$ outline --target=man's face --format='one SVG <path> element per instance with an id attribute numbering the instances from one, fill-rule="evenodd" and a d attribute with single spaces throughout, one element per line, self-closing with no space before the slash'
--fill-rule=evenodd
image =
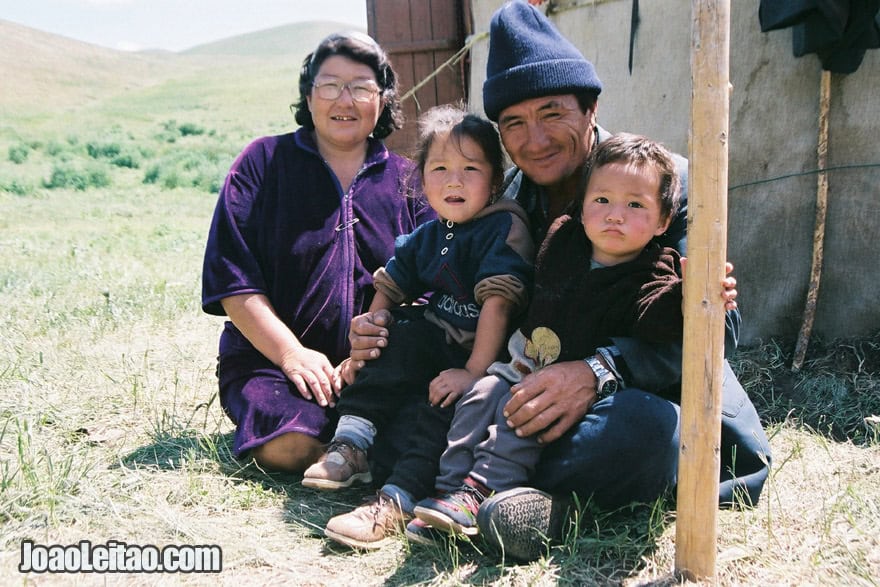
<path id="1" fill-rule="evenodd" d="M 500 114 L 498 124 L 503 144 L 514 164 L 538 185 L 553 186 L 569 180 L 584 163 L 592 147 L 592 130 L 595 124 L 595 108 L 587 113 L 582 112 L 574 94 L 548 96 L 526 100 L 505 108 Z"/>

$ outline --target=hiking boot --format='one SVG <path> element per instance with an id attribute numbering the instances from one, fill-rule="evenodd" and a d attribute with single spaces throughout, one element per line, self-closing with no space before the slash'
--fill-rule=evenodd
<path id="1" fill-rule="evenodd" d="M 334 541 L 352 548 L 365 549 L 378 549 L 391 542 L 393 534 L 402 530 L 409 517 L 390 496 L 380 492 L 351 512 L 333 517 L 328 522 L 324 531 L 325 536 Z"/>
<path id="2" fill-rule="evenodd" d="M 449 536 L 449 534 L 432 527 L 422 520 L 418 518 L 414 518 L 406 525 L 405 534 L 408 540 L 426 546 L 435 546 L 442 545 Z"/>
<path id="3" fill-rule="evenodd" d="M 529 488 L 517 488 L 496 494 L 483 503 L 477 515 L 477 521 L 480 532 L 488 542 L 499 549 L 506 555 L 522 561 L 533 561 L 548 553 L 548 542 L 562 539 L 564 529 L 573 512 L 571 498 L 553 496 L 540 490 Z"/>
<path id="4" fill-rule="evenodd" d="M 459 489 L 442 495 L 421 500 L 414 509 L 415 516 L 434 528 L 457 534 L 463 534 L 467 536 L 475 536 L 480 532 L 477 523 L 477 513 L 485 499 L 490 494 L 490 490 L 478 482 L 468 477 Z"/>
<path id="5" fill-rule="evenodd" d="M 348 487 L 355 482 L 370 483 L 372 479 L 365 451 L 344 440 L 333 440 L 328 446 L 326 451 L 316 463 L 312 465 L 303 473 L 302 486 L 318 489 L 333 490 Z"/>

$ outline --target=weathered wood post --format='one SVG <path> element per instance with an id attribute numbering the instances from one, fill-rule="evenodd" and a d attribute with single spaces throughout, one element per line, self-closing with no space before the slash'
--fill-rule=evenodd
<path id="1" fill-rule="evenodd" d="M 684 289 L 684 322 L 680 460 L 677 496 L 676 571 L 690 579 L 715 578 L 720 450 L 721 390 L 723 367 L 725 310 L 720 285 L 725 275 L 727 221 L 729 82 L 730 0 L 693 0 L 692 19 L 692 116 L 689 147 L 688 257 Z"/>
<path id="2" fill-rule="evenodd" d="M 817 163 L 819 171 L 817 182 L 816 213 L 813 242 L 813 249 L 810 279 L 802 323 L 795 349 L 792 365 L 792 371 L 796 372 L 800 370 L 804 361 L 814 321 L 824 257 L 824 239 L 827 211 L 828 181 L 826 173 L 829 132 L 829 122 L 831 91 L 831 72 L 823 69 L 820 80 L 819 117 L 817 151 Z"/>

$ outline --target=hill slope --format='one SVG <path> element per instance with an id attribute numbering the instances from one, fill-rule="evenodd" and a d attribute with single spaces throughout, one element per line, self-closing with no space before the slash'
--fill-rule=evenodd
<path id="1" fill-rule="evenodd" d="M 350 26 L 328 21 L 294 23 L 237 36 L 197 46 L 181 52 L 181 55 L 189 56 L 232 55 L 244 57 L 269 57 L 283 55 L 306 55 L 325 37 L 334 32 L 351 28 Z"/>
<path id="2" fill-rule="evenodd" d="M 165 75 L 168 60 L 161 56 L 121 52 L 47 33 L 0 19 L 0 79 L 4 80 L 4 90 L 0 95 L 0 106 L 3 110 L 27 108 L 64 108 L 72 104 L 99 100 L 109 91 L 116 92 L 150 85 Z"/>
<path id="3" fill-rule="evenodd" d="M 295 85 L 295 75 L 304 56 L 326 35 L 348 26 L 330 22 L 300 22 L 234 37 L 195 47 L 181 53 L 149 51 L 131 53 L 109 49 L 44 32 L 0 19 L 0 79 L 4 79 L 4 90 L 0 95 L 0 112 L 28 117 L 75 111 L 120 98 L 131 97 L 136 100 L 145 89 L 150 95 L 165 84 L 172 93 L 188 85 L 198 86 L 204 80 L 225 80 L 230 97 L 235 97 L 238 88 L 260 86 L 268 81 L 262 77 L 281 75 L 288 79 L 283 91 L 287 95 Z"/>

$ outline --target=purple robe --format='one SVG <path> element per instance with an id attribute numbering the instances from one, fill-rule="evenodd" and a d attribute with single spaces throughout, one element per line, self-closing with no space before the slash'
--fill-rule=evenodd
<path id="1" fill-rule="evenodd" d="M 372 274 L 393 255 L 394 239 L 435 216 L 423 198 L 408 197 L 403 189 L 411 170 L 411 162 L 387 150 L 381 142 L 370 139 L 366 161 L 347 194 L 318 152 L 311 133 L 301 129 L 295 133 L 261 138 L 248 145 L 234 162 L 219 195 L 208 238 L 203 267 L 202 308 L 208 314 L 225 315 L 219 300 L 234 295 L 253 293 L 266 295 L 280 318 L 306 347 L 322 352 L 335 365 L 349 354 L 347 334 L 352 317 L 367 310 L 373 297 Z M 236 456 L 289 431 L 325 440 L 334 428 L 334 413 L 303 397 L 281 371 L 258 352 L 230 321 L 226 323 L 220 341 L 218 373 L 221 405 L 236 426 L 234 449 Z"/>

